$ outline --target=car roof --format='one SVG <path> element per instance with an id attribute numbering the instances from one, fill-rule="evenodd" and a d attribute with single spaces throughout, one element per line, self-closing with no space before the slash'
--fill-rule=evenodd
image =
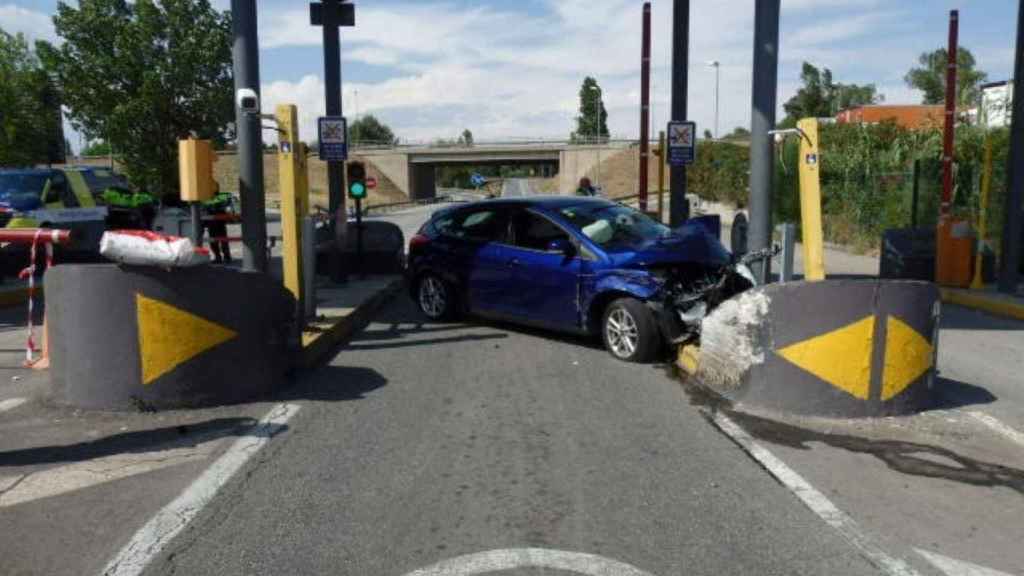
<path id="1" fill-rule="evenodd" d="M 0 169 L 0 175 L 22 175 L 27 176 L 31 175 L 40 176 L 47 176 L 53 174 L 56 170 L 41 168 L 29 168 L 27 169 Z"/>
<path id="2" fill-rule="evenodd" d="M 478 201 L 459 205 L 451 209 L 475 208 L 480 206 L 533 207 L 541 207 L 555 210 L 571 206 L 590 205 L 609 205 L 615 202 L 602 198 L 571 196 L 553 196 L 535 196 L 519 198 L 498 198 Z"/>

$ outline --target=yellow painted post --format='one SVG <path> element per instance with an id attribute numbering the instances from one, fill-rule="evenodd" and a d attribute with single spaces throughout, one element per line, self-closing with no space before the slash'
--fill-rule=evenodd
<path id="1" fill-rule="evenodd" d="M 825 279 L 823 236 L 821 208 L 820 165 L 818 120 L 814 118 L 807 118 L 799 121 L 796 125 L 803 133 L 800 146 L 799 173 L 803 250 L 803 266 L 805 280 L 816 281 Z"/>
<path id="2" fill-rule="evenodd" d="M 992 167 L 992 145 L 990 135 L 986 133 L 984 144 L 984 160 L 980 196 L 978 222 L 978 238 L 973 279 L 969 288 L 977 290 L 984 288 L 983 273 L 983 251 L 987 221 L 988 200 L 990 191 Z"/>
<path id="3" fill-rule="evenodd" d="M 659 135 L 659 145 L 657 157 L 659 162 L 658 175 L 658 200 L 657 205 L 658 221 L 664 223 L 664 217 L 663 200 L 665 189 L 665 169 L 666 161 L 665 157 L 666 145 L 666 136 L 665 131 L 661 131 Z"/>
<path id="4" fill-rule="evenodd" d="M 301 220 L 305 215 L 308 205 L 308 183 L 305 147 L 299 139 L 297 109 L 295 105 L 283 104 L 276 107 L 275 115 L 279 131 L 278 153 L 279 186 L 281 201 L 281 214 L 283 245 L 283 273 L 285 287 L 292 292 L 298 303 L 298 309 L 301 318 L 303 310 L 303 278 L 301 248 Z"/>

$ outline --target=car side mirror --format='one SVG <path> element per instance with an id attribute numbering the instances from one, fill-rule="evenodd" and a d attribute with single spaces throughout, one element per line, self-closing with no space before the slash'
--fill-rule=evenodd
<path id="1" fill-rule="evenodd" d="M 569 257 L 573 256 L 575 253 L 575 248 L 569 240 L 565 239 L 556 239 L 550 241 L 547 248 L 549 252 L 557 252 Z"/>

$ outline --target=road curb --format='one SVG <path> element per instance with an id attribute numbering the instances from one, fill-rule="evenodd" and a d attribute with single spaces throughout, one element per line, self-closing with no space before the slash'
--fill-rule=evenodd
<path id="1" fill-rule="evenodd" d="M 941 298 L 944 303 L 954 304 L 1000 316 L 1018 320 L 1024 320 L 1024 305 L 986 295 L 966 292 L 961 290 L 941 288 Z"/>
<path id="2" fill-rule="evenodd" d="M 323 322 L 314 322 L 309 325 L 315 330 L 307 330 L 303 335 L 303 346 L 298 359 L 298 365 L 302 368 L 312 368 L 324 362 L 335 348 L 347 340 L 356 332 L 369 323 L 375 313 L 400 292 L 404 284 L 404 278 L 397 278 L 360 304 L 348 315 Z"/>

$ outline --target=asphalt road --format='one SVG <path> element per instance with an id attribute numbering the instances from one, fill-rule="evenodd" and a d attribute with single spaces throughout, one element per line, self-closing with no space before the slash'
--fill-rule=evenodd
<path id="1" fill-rule="evenodd" d="M 300 384 L 294 395 L 304 407 L 285 433 L 216 498 L 193 525 L 149 568 L 148 574 L 304 574 L 403 575 L 445 559 L 488 550 L 531 547 L 582 552 L 629 564 L 651 575 L 704 574 L 876 574 L 873 568 L 739 449 L 707 423 L 664 367 L 626 365 L 588 342 L 492 325 L 426 323 L 408 299 L 400 296 L 330 364 Z M 574 573 L 526 569 L 471 573 L 512 574 Z"/>

